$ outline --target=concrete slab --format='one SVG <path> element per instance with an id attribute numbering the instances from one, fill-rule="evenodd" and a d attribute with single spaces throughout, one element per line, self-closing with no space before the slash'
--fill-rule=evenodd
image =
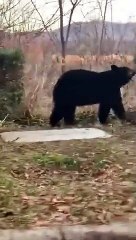
<path id="1" fill-rule="evenodd" d="M 57 141 L 71 140 L 80 139 L 86 139 L 103 138 L 107 138 L 111 137 L 111 135 L 102 130 L 93 128 L 72 128 L 70 129 L 45 130 L 27 131 L 20 131 L 4 132 L 0 134 L 2 138 L 5 142 L 9 142 L 28 143 L 40 142 Z"/>

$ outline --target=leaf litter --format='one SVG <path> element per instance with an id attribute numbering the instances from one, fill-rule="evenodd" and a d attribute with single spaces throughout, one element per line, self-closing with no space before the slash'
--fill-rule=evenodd
<path id="1" fill-rule="evenodd" d="M 0 159 L 1 164 L 0 173 L 0 228 L 26 228 L 40 226 L 47 226 L 51 224 L 107 224 L 113 221 L 120 221 L 135 220 L 136 206 L 136 182 L 135 143 L 136 137 L 134 125 L 120 125 L 116 122 L 111 126 L 104 127 L 104 130 L 114 132 L 114 137 L 107 139 L 87 140 L 31 144 L 4 143 L 0 140 L 0 148 L 1 152 Z"/>

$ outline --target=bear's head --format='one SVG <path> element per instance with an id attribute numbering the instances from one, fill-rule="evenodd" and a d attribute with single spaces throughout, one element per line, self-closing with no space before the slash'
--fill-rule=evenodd
<path id="1" fill-rule="evenodd" d="M 131 69 L 127 67 L 119 67 L 115 65 L 111 65 L 111 69 L 115 74 L 116 77 L 117 75 L 117 79 L 119 82 L 120 87 L 128 83 L 129 83 L 129 82 L 133 77 L 136 73 L 136 71 Z"/>

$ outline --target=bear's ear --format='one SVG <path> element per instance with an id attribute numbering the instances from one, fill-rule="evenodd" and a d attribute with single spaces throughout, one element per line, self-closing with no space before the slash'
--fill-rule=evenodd
<path id="1" fill-rule="evenodd" d="M 111 70 L 116 71 L 118 70 L 118 66 L 114 65 L 111 65 Z"/>

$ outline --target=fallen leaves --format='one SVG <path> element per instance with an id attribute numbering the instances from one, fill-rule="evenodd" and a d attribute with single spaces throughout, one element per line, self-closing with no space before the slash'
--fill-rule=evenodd
<path id="1" fill-rule="evenodd" d="M 1 166 L 0 172 L 1 176 L 0 183 L 0 228 L 23 226 L 32 227 L 46 226 L 52 224 L 96 224 L 108 223 L 112 221 L 130 219 L 135 221 L 136 205 L 135 199 L 136 185 L 134 180 L 136 175 L 135 172 L 136 167 L 135 160 L 135 142 L 130 139 L 124 140 L 117 138 L 113 140 L 79 141 L 74 141 L 45 144 L 25 145 L 6 144 L 6 150 L 2 151 L 0 156 Z M 127 133 L 130 129 L 125 129 L 122 135 Z M 34 161 L 32 156 L 38 156 Z M 55 164 L 55 159 L 57 159 Z"/>

